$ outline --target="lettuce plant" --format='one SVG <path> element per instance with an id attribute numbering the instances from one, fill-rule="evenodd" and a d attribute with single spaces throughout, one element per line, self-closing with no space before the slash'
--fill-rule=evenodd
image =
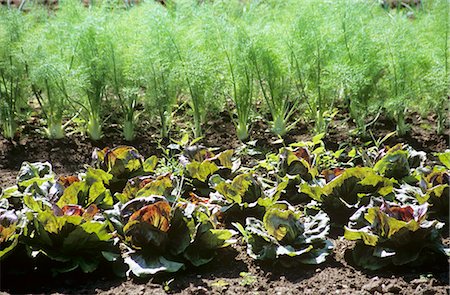
<path id="1" fill-rule="evenodd" d="M 380 156 L 382 156 L 375 164 L 373 170 L 386 177 L 390 178 L 394 178 L 400 180 L 410 174 L 410 167 L 408 159 L 409 155 L 408 151 L 404 150 L 401 144 L 399 144 L 391 148 L 387 149 L 386 148 L 387 152 L 382 150 Z"/>
<path id="2" fill-rule="evenodd" d="M 356 167 L 347 169 L 339 175 L 335 177 L 322 188 L 321 193 L 321 207 L 330 217 L 332 222 L 338 225 L 344 225 L 350 216 L 354 214 L 359 207 L 367 204 L 370 200 L 370 196 L 386 196 L 393 191 L 393 183 L 388 179 L 376 174 L 371 168 L 363 167 Z"/>
<path id="3" fill-rule="evenodd" d="M 426 215 L 429 204 L 424 204 L 420 206 L 403 206 L 389 205 L 385 203 L 379 207 L 369 207 L 365 210 L 363 227 L 357 226 L 355 221 L 351 221 L 345 229 L 344 237 L 349 240 L 353 240 L 357 241 L 356 245 L 352 252 L 354 261 L 357 265 L 370 270 L 376 270 L 390 265 L 401 266 L 419 266 L 428 263 L 432 264 L 447 260 L 447 256 L 450 252 L 442 244 L 439 231 L 444 224 L 437 221 L 430 221 L 426 220 Z"/>
<path id="4" fill-rule="evenodd" d="M 111 174 L 115 180 L 125 179 L 126 180 L 130 178 L 135 174 L 143 172 L 144 159 L 142 155 L 134 148 L 130 146 L 119 146 L 111 149 L 107 147 L 101 150 L 97 149 L 93 153 L 93 162 L 94 166 L 103 170 Z"/>
<path id="5" fill-rule="evenodd" d="M 135 199 L 108 212 L 108 217 L 115 225 L 118 233 L 122 235 L 122 240 L 127 250 L 123 255 L 125 263 L 129 266 L 128 275 L 133 274 L 138 277 L 142 277 L 162 272 L 176 272 L 188 265 L 199 266 L 209 262 L 213 259 L 218 249 L 226 246 L 233 242 L 232 237 L 235 233 L 229 230 L 221 229 L 212 217 L 207 207 L 182 202 L 177 205 L 171 205 L 164 197 L 156 196 L 152 196 Z"/>
<path id="6" fill-rule="evenodd" d="M 89 167 L 81 179 L 77 179 L 66 187 L 62 186 L 65 184 L 58 181 L 53 187 L 53 189 L 57 190 L 59 189 L 62 193 L 53 195 L 54 201 L 57 205 L 61 207 L 69 205 L 80 205 L 84 208 L 93 205 L 103 209 L 113 207 L 113 198 L 109 188 L 110 182 L 113 177 L 112 175 L 100 169 L 94 169 Z"/>
<path id="7" fill-rule="evenodd" d="M 25 245 L 32 258 L 45 257 L 54 274 L 66 272 L 79 268 L 84 272 L 93 272 L 102 261 L 114 262 L 120 255 L 109 229 L 109 225 L 105 221 L 100 211 L 101 208 L 112 206 L 112 197 L 105 185 L 112 176 L 102 170 L 89 168 L 85 175 L 80 178 L 76 177 L 59 177 L 56 181 L 50 163 L 32 163 L 24 162 L 17 177 L 17 191 L 14 193 L 10 191 L 6 194 L 2 194 L 2 198 L 20 198 L 21 204 L 16 206 L 14 214 L 4 211 L 6 219 L 15 221 L 2 224 L 5 228 L 5 242 L 12 242 L 10 246 L 5 248 L 5 254 L 16 242 L 11 234 L 11 229 L 16 228 L 16 234 L 20 234 L 23 227 L 23 233 L 19 238 L 19 243 Z M 20 225 L 26 222 L 26 227 Z M 42 266 L 39 261 L 38 267 Z"/>
<path id="8" fill-rule="evenodd" d="M 125 203 L 133 199 L 147 196 L 152 195 L 170 195 L 174 187 L 173 176 L 169 173 L 165 173 L 167 174 L 160 175 L 156 177 L 152 176 L 139 176 L 129 179 L 126 184 L 122 192 L 115 194 L 115 198 L 117 198 L 120 202 Z"/>
<path id="9" fill-rule="evenodd" d="M 184 167 L 186 172 L 186 176 L 190 178 L 195 186 L 201 187 L 207 185 L 208 180 L 214 173 L 226 178 L 234 171 L 239 164 L 239 159 L 233 162 L 232 158 L 234 151 L 232 150 L 226 150 L 216 155 L 208 149 L 193 146 L 186 149 L 184 155 L 180 156 L 180 162 Z"/>
<path id="10" fill-rule="evenodd" d="M 279 173 L 282 177 L 287 174 L 293 176 L 298 175 L 306 181 L 311 181 L 317 174 L 317 169 L 312 167 L 312 157 L 309 153 L 307 149 L 302 147 L 299 147 L 294 149 L 288 148 L 282 148 L 279 153 L 280 161 L 280 166 Z"/>
<path id="11" fill-rule="evenodd" d="M 208 201 L 216 204 L 220 204 L 224 219 L 225 222 L 235 221 L 238 222 L 245 221 L 245 217 L 253 217 L 262 218 L 265 211 L 265 207 L 261 205 L 264 194 L 260 183 L 254 174 L 249 172 L 245 173 L 239 174 L 231 180 L 224 179 L 216 174 L 212 175 L 209 181 L 209 186 L 215 190 L 215 192 L 210 193 Z"/>
<path id="12" fill-rule="evenodd" d="M 433 171 L 421 179 L 420 183 L 420 187 L 424 193 L 415 194 L 420 205 L 426 202 L 432 206 L 429 210 L 429 216 L 435 218 L 439 220 L 445 220 L 447 223 L 449 220 L 449 211 L 450 189 L 449 191 L 450 183 L 450 171 L 438 167 L 434 167 Z"/>
<path id="13" fill-rule="evenodd" d="M 6 258 L 7 254 L 8 254 L 17 246 L 20 237 L 23 233 L 27 221 L 25 217 L 20 211 L 12 210 L 8 209 L 8 203 L 4 198 L 2 201 L 2 208 L 0 208 L 0 261 Z"/>
<path id="14" fill-rule="evenodd" d="M 108 225 L 99 214 L 96 206 L 92 205 L 85 209 L 78 205 L 67 205 L 60 208 L 55 205 L 51 207 L 32 198 L 28 198 L 25 202 L 29 209 L 26 215 L 30 221 L 27 230 L 27 234 L 23 237 L 23 242 L 29 250 L 31 257 L 35 258 L 40 255 L 45 255 L 51 262 L 53 273 L 62 273 L 71 271 L 78 268 L 87 273 L 95 270 L 102 261 L 115 261 L 119 256 L 118 249 L 114 244 L 113 237 L 109 231 Z"/>
<path id="15" fill-rule="evenodd" d="M 33 163 L 27 162 L 23 162 L 20 169 L 16 179 L 19 190 L 23 191 L 35 183 L 39 186 L 46 185 L 44 184 L 54 181 L 55 175 L 49 162 L 37 162 Z"/>
<path id="16" fill-rule="evenodd" d="M 247 252 L 251 258 L 262 260 L 274 260 L 279 259 L 282 264 L 293 266 L 299 263 L 308 264 L 318 264 L 324 262 L 327 255 L 329 255 L 332 248 L 332 243 L 326 239 L 329 229 L 329 219 L 325 213 L 320 212 L 313 216 L 302 216 L 302 214 L 289 208 L 286 204 L 277 204 L 272 208 L 268 209 L 264 216 L 263 221 L 251 217 L 247 218 L 245 228 L 241 225 L 237 223 L 234 224 L 242 234 L 247 245 Z"/>

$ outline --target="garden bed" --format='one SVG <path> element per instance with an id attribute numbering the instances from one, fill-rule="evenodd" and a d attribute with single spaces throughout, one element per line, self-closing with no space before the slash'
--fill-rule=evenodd
<path id="1" fill-rule="evenodd" d="M 7 272 L 9 264 L 20 262 L 8 260 L 1 265 L 1 290 L 7 293 L 122 294 L 161 294 L 168 292 L 179 294 L 237 294 L 241 293 L 270 294 L 371 294 L 375 293 L 412 294 L 447 294 L 449 282 L 448 264 L 444 262 L 441 266 L 418 268 L 400 268 L 377 271 L 365 271 L 353 265 L 348 258 L 348 252 L 355 244 L 338 237 L 338 233 L 332 231 L 330 236 L 335 247 L 325 263 L 315 266 L 302 266 L 291 269 L 265 263 L 258 263 L 248 257 L 241 240 L 230 248 L 224 249 L 213 262 L 195 269 L 189 268 L 176 274 L 161 274 L 148 279 L 121 279 L 116 277 L 106 269 L 99 270 L 91 274 L 76 272 L 61 275 L 55 278 L 33 272 L 17 276 Z M 0 176 L 2 187 L 13 184 L 22 161 L 50 161 L 58 175 L 69 175 L 83 168 L 84 164 L 90 162 L 91 153 L 94 147 L 115 146 L 121 144 L 120 134 L 111 129 L 102 141 L 95 143 L 81 136 L 74 136 L 66 139 L 54 141 L 45 140 L 32 132 L 34 127 L 30 124 L 28 135 L 15 143 L 1 139 Z M 403 138 L 391 137 L 387 143 L 392 144 L 399 142 L 407 143 L 419 150 L 432 151 L 443 151 L 448 145 L 448 136 L 437 136 L 432 130 L 426 131 L 422 128 L 424 124 L 433 125 L 427 118 L 422 121 L 414 119 L 411 134 Z M 225 149 L 238 147 L 239 143 L 232 134 L 226 133 L 232 125 L 227 119 L 212 120 L 204 141 L 205 145 Z M 327 147 L 336 149 L 341 143 L 358 143 L 347 134 L 352 127 L 344 118 L 339 118 L 333 123 L 325 140 Z M 137 140 L 132 143 L 146 157 L 155 154 L 160 154 L 154 134 L 151 130 L 140 134 Z M 277 139 L 268 137 L 262 122 L 256 125 L 262 125 L 261 129 L 255 128 L 252 135 L 262 151 L 276 151 L 277 145 L 272 143 Z M 292 131 L 286 138 L 286 142 L 294 142 L 311 139 L 311 135 L 307 133 L 308 127 L 301 125 L 297 131 Z M 387 124 L 377 129 L 376 137 L 382 137 L 390 131 Z M 443 242 L 449 246 L 448 232 Z"/>

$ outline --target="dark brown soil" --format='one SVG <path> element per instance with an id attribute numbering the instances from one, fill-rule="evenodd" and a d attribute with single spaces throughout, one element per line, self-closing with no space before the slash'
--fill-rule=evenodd
<path id="1" fill-rule="evenodd" d="M 449 277 L 448 262 L 443 262 L 443 266 L 415 269 L 397 269 L 369 272 L 355 268 L 345 259 L 347 250 L 352 248 L 352 243 L 334 236 L 335 251 L 327 262 L 319 266 L 307 266 L 291 269 L 287 269 L 277 265 L 267 265 L 254 262 L 247 256 L 245 248 L 240 243 L 222 251 L 215 261 L 205 266 L 195 269 L 189 269 L 177 274 L 164 274 L 145 280 L 120 279 L 113 276 L 107 271 L 99 272 L 87 275 L 77 273 L 53 278 L 37 273 L 25 275 L 13 275 L 8 273 L 8 265 L 4 263 L 0 266 L 0 290 L 6 293 L 123 294 L 162 294 L 166 292 L 178 294 L 365 294 L 385 293 L 396 294 L 449 294 Z M 51 141 L 44 139 L 35 131 L 36 126 L 25 126 L 25 135 L 15 141 L 9 141 L 0 137 L 0 188 L 13 184 L 22 161 L 50 161 L 58 175 L 68 175 L 83 169 L 84 164 L 90 163 L 92 150 L 96 147 L 101 148 L 126 144 L 134 146 L 146 157 L 155 154 L 159 155 L 157 128 L 143 125 L 137 139 L 130 143 L 124 142 L 114 125 L 105 131 L 106 137 L 98 142 L 93 142 L 78 134 L 62 140 Z M 402 138 L 392 137 L 385 144 L 392 145 L 398 142 L 408 143 L 416 149 L 431 152 L 443 151 L 449 147 L 449 131 L 439 136 L 435 134 L 433 118 L 422 118 L 414 114 L 408 119 L 412 127 L 408 135 Z M 239 147 L 240 143 L 236 139 L 234 128 L 227 115 L 223 113 L 222 117 L 210 120 L 205 126 L 205 134 L 204 145 L 226 149 Z M 347 145 L 359 145 L 369 140 L 352 136 L 350 130 L 355 127 L 344 114 L 334 120 L 324 141 L 329 149 L 335 149 Z M 273 143 L 278 139 L 267 131 L 267 123 L 258 121 L 252 131 L 252 139 L 257 141 L 256 145 L 262 153 L 275 150 L 280 146 Z M 287 143 L 311 139 L 310 126 L 301 123 L 298 128 L 290 132 L 285 139 Z M 381 118 L 373 127 L 374 138 L 380 138 L 394 130 L 395 124 L 385 119 Z M 175 129 L 171 135 L 175 138 L 180 137 Z M 447 237 L 444 242 L 450 243 Z M 163 141 L 160 145 L 168 144 Z"/>

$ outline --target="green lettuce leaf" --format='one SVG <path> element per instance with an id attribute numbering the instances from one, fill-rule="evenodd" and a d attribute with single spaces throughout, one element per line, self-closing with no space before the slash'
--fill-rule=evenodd
<path id="1" fill-rule="evenodd" d="M 374 165 L 374 171 L 375 171 L 388 178 L 394 178 L 400 180 L 410 174 L 410 168 L 408 159 L 409 155 L 407 151 L 402 149 L 402 145 L 400 144 L 388 150 L 386 154 Z"/>
<path id="2" fill-rule="evenodd" d="M 40 186 L 47 182 L 54 180 L 54 175 L 51 164 L 47 162 L 37 162 L 33 163 L 27 162 L 23 162 L 18 174 L 17 179 L 17 183 L 18 187 L 22 189 L 26 188 L 35 183 Z"/>
<path id="3" fill-rule="evenodd" d="M 28 229 L 28 233 L 24 238 L 25 243 L 33 257 L 37 255 L 44 255 L 53 265 L 52 270 L 54 273 L 67 272 L 79 268 L 84 272 L 92 272 L 97 268 L 101 261 L 106 261 L 104 257 L 103 253 L 119 253 L 119 249 L 114 245 L 111 233 L 109 232 L 108 223 L 100 221 L 96 221 L 86 214 L 82 214 L 84 211 L 60 210 L 49 208 L 34 214 L 33 220 Z"/>
<path id="4" fill-rule="evenodd" d="M 326 256 L 330 254 L 332 247 L 332 243 L 326 239 L 329 229 L 329 219 L 325 213 L 321 212 L 313 216 L 307 216 L 301 217 L 301 213 L 282 207 L 270 208 L 266 213 L 262 221 L 252 217 L 247 218 L 245 228 L 236 222 L 234 225 L 242 234 L 247 245 L 247 252 L 251 258 L 262 260 L 280 260 L 283 265 L 290 266 L 294 266 L 299 263 L 310 264 L 318 264 L 324 262 Z"/>
<path id="5" fill-rule="evenodd" d="M 322 190 L 322 208 L 330 217 L 335 224 L 344 225 L 350 216 L 354 214 L 357 209 L 364 203 L 366 203 L 370 200 L 369 195 L 380 196 L 385 196 L 393 192 L 393 181 L 376 174 L 371 168 L 362 167 L 348 168 L 341 174 L 325 185 Z"/>

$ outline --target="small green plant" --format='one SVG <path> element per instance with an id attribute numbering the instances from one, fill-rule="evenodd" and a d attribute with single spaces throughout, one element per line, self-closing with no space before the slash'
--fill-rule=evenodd
<path id="1" fill-rule="evenodd" d="M 171 36 L 172 42 L 179 61 L 178 67 L 180 72 L 184 76 L 189 96 L 188 104 L 191 108 L 194 121 L 194 137 L 197 138 L 203 136 L 202 125 L 205 120 L 206 116 L 213 109 L 208 109 L 213 106 L 219 92 L 216 89 L 219 84 L 217 73 L 217 68 L 218 64 L 212 51 L 209 47 L 213 44 L 208 42 L 208 33 L 205 25 L 196 18 L 196 22 L 190 23 L 184 20 L 184 25 L 190 26 L 178 29 L 176 33 Z"/>
<path id="2" fill-rule="evenodd" d="M 256 276 L 251 274 L 252 273 L 246 272 L 240 272 L 239 276 L 240 275 L 242 279 L 240 283 L 239 284 L 243 286 L 250 286 L 257 282 L 257 280 Z"/>
<path id="3" fill-rule="evenodd" d="M 450 33 L 450 5 L 448 1 L 441 1 L 444 3 L 438 3 L 440 4 L 442 16 L 439 17 L 435 25 L 437 30 L 442 31 L 442 39 L 438 41 L 442 46 L 441 54 L 443 66 L 439 67 L 442 75 L 440 75 L 441 79 L 436 88 L 438 89 L 437 97 L 432 96 L 437 103 L 432 103 L 436 105 L 433 109 L 437 112 L 437 133 L 442 134 L 447 126 L 448 129 L 448 113 L 450 109 L 448 101 L 450 97 L 450 57 L 450 47 L 449 43 Z"/>

